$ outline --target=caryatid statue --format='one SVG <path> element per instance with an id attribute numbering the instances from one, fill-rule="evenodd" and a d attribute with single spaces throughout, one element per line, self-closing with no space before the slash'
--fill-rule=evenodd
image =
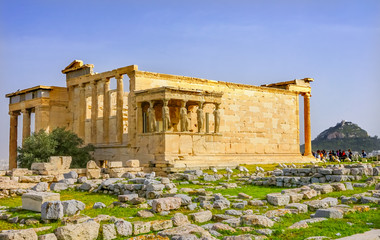
<path id="1" fill-rule="evenodd" d="M 198 132 L 201 132 L 202 128 L 203 130 L 204 122 L 204 115 L 203 106 L 203 102 L 201 102 L 200 101 L 199 106 L 197 110 L 197 118 Z"/>
<path id="2" fill-rule="evenodd" d="M 215 109 L 213 113 L 214 115 L 214 133 L 218 133 L 219 132 L 220 122 L 220 111 L 219 109 L 220 103 L 216 103 L 215 105 Z"/>
<path id="3" fill-rule="evenodd" d="M 155 111 L 153 107 L 154 104 L 151 100 L 150 105 L 150 106 L 147 110 L 148 120 L 149 132 L 155 132 L 156 130 L 156 124 Z"/>
<path id="4" fill-rule="evenodd" d="M 164 132 L 168 131 L 168 130 L 170 127 L 170 114 L 168 104 L 168 100 L 164 99 L 166 100 L 163 100 L 162 114 L 163 122 L 163 130 Z"/>
<path id="5" fill-rule="evenodd" d="M 188 118 L 187 114 L 186 101 L 182 101 L 181 103 L 180 114 L 181 128 L 181 132 L 187 132 L 188 130 Z"/>

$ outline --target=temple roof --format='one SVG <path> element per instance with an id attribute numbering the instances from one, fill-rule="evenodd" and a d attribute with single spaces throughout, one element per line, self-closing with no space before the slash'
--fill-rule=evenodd
<path id="1" fill-rule="evenodd" d="M 95 66 L 92 64 L 83 64 L 83 61 L 81 60 L 74 60 L 73 62 L 69 64 L 66 68 L 62 70 L 62 73 L 66 73 L 78 70 L 84 68 L 92 68 Z"/>

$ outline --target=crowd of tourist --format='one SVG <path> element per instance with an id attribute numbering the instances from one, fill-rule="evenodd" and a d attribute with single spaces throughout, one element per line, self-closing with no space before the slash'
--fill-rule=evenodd
<path id="1" fill-rule="evenodd" d="M 367 153 L 363 149 L 360 156 L 358 152 L 352 152 L 350 148 L 346 151 L 340 149 L 335 151 L 333 150 L 328 151 L 324 150 L 318 150 L 315 152 L 313 151 L 312 153 L 314 157 L 322 161 L 338 162 L 345 161 L 350 162 L 359 160 L 359 155 L 362 159 L 367 157 Z"/>

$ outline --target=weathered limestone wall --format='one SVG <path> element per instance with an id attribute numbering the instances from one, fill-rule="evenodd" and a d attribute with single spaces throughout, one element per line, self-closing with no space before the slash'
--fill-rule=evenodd
<path id="1" fill-rule="evenodd" d="M 139 149 L 138 158 L 143 161 L 150 159 L 163 164 L 168 160 L 173 166 L 178 167 L 206 165 L 211 163 L 228 165 L 225 161 L 239 161 L 235 164 L 251 161 L 271 161 L 275 162 L 282 161 L 301 160 L 299 149 L 299 129 L 298 94 L 285 90 L 213 81 L 202 79 L 145 72 L 135 71 L 134 89 L 139 90 L 168 86 L 190 89 L 198 89 L 219 92 L 223 92 L 222 103 L 220 107 L 221 118 L 220 129 L 220 134 L 190 133 L 165 133 L 165 135 L 158 133 L 138 134 L 136 145 Z M 210 132 L 213 132 L 213 119 L 212 112 L 215 107 L 209 104 L 209 111 L 205 106 L 205 112 L 210 112 Z M 192 125 L 196 119 L 195 108 L 190 114 Z"/>
<path id="2" fill-rule="evenodd" d="M 53 88 L 53 91 L 50 92 L 50 114 L 49 126 L 50 130 L 52 130 L 58 127 L 63 127 L 68 128 L 69 126 L 70 117 L 69 112 L 67 107 L 68 105 L 68 96 L 67 89 L 65 88 Z"/>

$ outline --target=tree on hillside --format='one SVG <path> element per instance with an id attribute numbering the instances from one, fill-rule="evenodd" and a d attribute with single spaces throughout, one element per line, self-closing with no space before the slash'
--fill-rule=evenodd
<path id="1" fill-rule="evenodd" d="M 72 158 L 71 168 L 78 168 L 85 167 L 87 162 L 92 159 L 91 158 L 90 152 L 94 150 L 94 146 L 90 144 L 82 147 L 84 141 L 74 133 L 63 128 L 56 128 L 51 133 L 47 133 L 43 130 L 33 134 L 29 137 L 25 139 L 23 146 L 18 148 L 18 154 L 17 158 L 19 166 L 25 168 L 30 168 L 33 162 L 48 162 L 50 156 L 71 156 Z"/>

